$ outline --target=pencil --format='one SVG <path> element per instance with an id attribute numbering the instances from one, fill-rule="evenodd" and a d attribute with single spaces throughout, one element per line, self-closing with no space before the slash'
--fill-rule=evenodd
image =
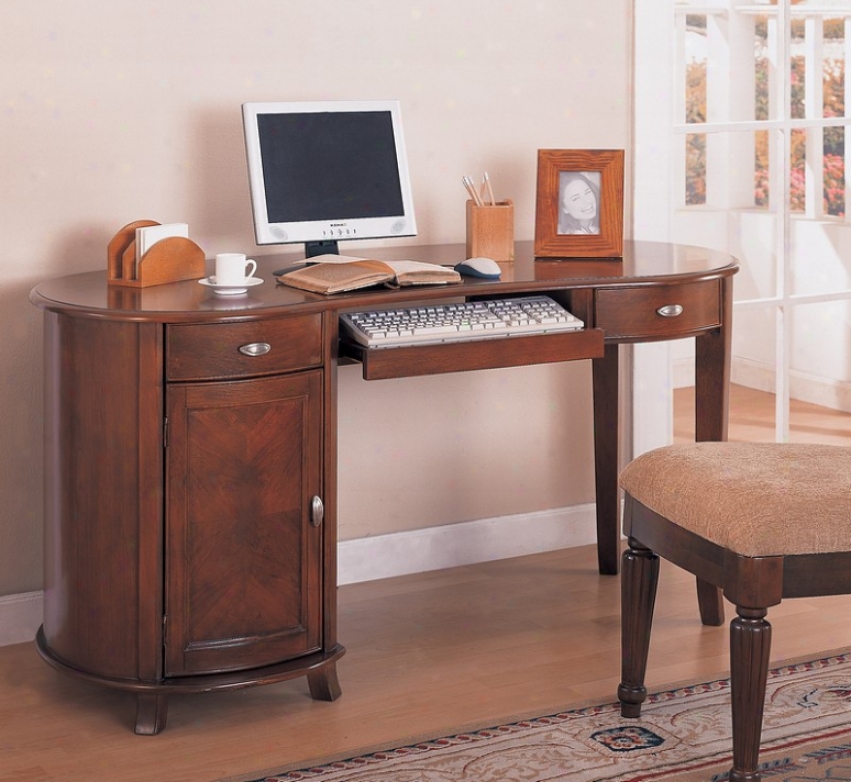
<path id="1" fill-rule="evenodd" d="M 462 177 L 462 182 L 470 195 L 477 206 L 483 206 L 483 202 L 476 191 L 472 181 L 471 177 L 467 176 Z"/>
<path id="2" fill-rule="evenodd" d="M 483 180 L 487 190 L 490 205 L 493 206 L 496 204 L 493 191 L 491 184 L 490 178 L 488 172 L 484 172 Z"/>

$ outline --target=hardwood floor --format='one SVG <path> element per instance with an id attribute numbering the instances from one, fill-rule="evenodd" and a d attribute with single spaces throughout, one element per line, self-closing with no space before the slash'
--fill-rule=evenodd
<path id="1" fill-rule="evenodd" d="M 43 664 L 31 643 L 0 648 L 0 782 L 210 782 L 229 776 L 274 769 L 332 755 L 342 756 L 427 735 L 436 736 L 468 726 L 494 724 L 519 715 L 551 713 L 582 701 L 612 702 L 619 679 L 619 578 L 598 576 L 593 546 L 341 587 L 339 638 L 349 649 L 339 666 L 343 695 L 335 704 L 311 701 L 305 680 L 229 693 L 173 697 L 166 730 L 157 737 L 139 737 L 132 732 L 135 710 L 133 697 L 69 679 Z M 699 622 L 691 577 L 663 563 L 647 682 L 651 688 L 682 680 L 723 674 L 727 666 L 727 628 L 704 628 Z M 850 597 L 791 600 L 768 612 L 774 628 L 772 661 L 810 655 L 851 645 Z M 764 421 L 774 413 L 735 404 L 754 396 L 734 389 L 733 436 L 737 439 L 764 430 Z M 835 424 L 818 415 L 807 424 L 815 431 L 829 431 Z M 689 416 L 687 394 L 679 394 L 678 419 Z"/>
<path id="2" fill-rule="evenodd" d="M 729 440 L 757 442 L 771 442 L 775 440 L 775 396 L 771 394 L 733 384 L 730 397 Z M 844 445 L 851 445 L 851 414 L 841 411 L 796 400 L 790 402 L 790 441 L 803 443 L 810 442 Z M 694 387 L 674 390 L 674 430 L 676 441 L 689 441 L 694 439 Z"/>
<path id="3" fill-rule="evenodd" d="M 438 735 L 472 725 L 494 724 L 527 713 L 551 713 L 580 701 L 612 701 L 619 678 L 619 578 L 598 576 L 593 546 L 348 586 L 340 589 L 340 637 L 349 650 L 339 665 L 343 696 L 334 703 L 312 702 L 304 680 L 236 692 L 174 697 L 166 730 L 153 738 L 133 734 L 134 704 L 131 696 L 71 680 L 43 664 L 30 643 L 0 648 L 0 780 L 10 782 L 201 782 L 385 746 L 426 734 Z M 727 629 L 699 625 L 692 581 L 684 572 L 665 565 L 662 572 L 648 676 L 649 687 L 725 672 L 727 664 Z M 851 645 L 849 597 L 788 601 L 768 614 L 774 625 L 773 661 Z"/>

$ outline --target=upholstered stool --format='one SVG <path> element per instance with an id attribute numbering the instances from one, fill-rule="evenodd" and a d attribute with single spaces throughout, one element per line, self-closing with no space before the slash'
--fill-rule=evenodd
<path id="1" fill-rule="evenodd" d="M 644 683 L 660 556 L 694 574 L 700 580 L 721 589 L 736 611 L 730 630 L 733 765 L 730 782 L 760 781 L 757 769 L 770 650 L 771 626 L 766 620 L 767 608 L 788 597 L 851 593 L 851 447 L 816 445 L 706 442 L 663 447 L 634 459 L 623 471 L 619 481 L 625 492 L 624 529 L 629 545 L 623 556 L 622 587 L 622 681 L 618 689 L 623 717 L 638 717 L 646 694 Z"/>

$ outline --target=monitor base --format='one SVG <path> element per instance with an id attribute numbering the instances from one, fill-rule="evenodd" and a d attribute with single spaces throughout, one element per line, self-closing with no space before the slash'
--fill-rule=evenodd
<path id="1" fill-rule="evenodd" d="M 338 243 L 334 240 L 329 241 L 311 241 L 305 243 L 305 257 L 308 258 L 326 254 L 339 254 Z"/>

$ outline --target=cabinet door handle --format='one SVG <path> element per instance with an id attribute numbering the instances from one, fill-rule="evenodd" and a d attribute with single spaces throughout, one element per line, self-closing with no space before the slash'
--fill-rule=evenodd
<path id="1" fill-rule="evenodd" d="M 250 357 L 255 357 L 265 355 L 271 351 L 271 344 L 264 342 L 258 342 L 256 343 L 251 343 L 243 345 L 238 348 L 239 352 Z"/>
<path id="2" fill-rule="evenodd" d="M 657 314 L 663 317 L 676 317 L 682 314 L 683 310 L 682 305 L 676 304 L 670 304 L 661 307 L 656 310 Z"/>
<path id="3" fill-rule="evenodd" d="M 311 501 L 310 518 L 312 526 L 317 527 L 321 525 L 324 518 L 324 506 L 320 496 L 314 496 Z"/>

